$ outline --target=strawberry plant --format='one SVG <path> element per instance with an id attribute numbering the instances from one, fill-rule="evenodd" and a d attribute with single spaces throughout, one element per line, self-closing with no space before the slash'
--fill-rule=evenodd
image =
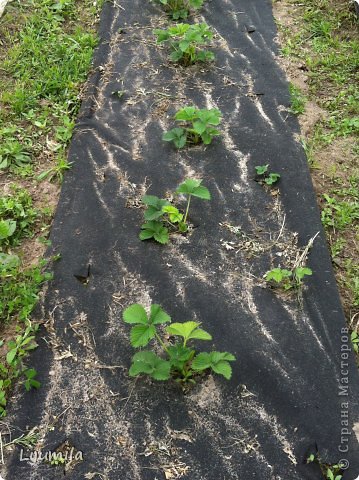
<path id="1" fill-rule="evenodd" d="M 324 478 L 328 480 L 341 480 L 343 477 L 341 473 L 345 466 L 340 463 L 334 465 L 330 465 L 323 462 L 320 458 L 318 454 L 310 454 L 310 455 L 307 459 L 307 464 L 310 463 L 314 462 L 318 463 Z"/>
<path id="2" fill-rule="evenodd" d="M 280 174 L 276 173 L 272 173 L 268 171 L 269 164 L 265 165 L 255 167 L 257 178 L 258 176 L 258 181 L 262 183 L 264 180 L 264 183 L 270 186 L 277 182 L 280 178 Z"/>
<path id="3" fill-rule="evenodd" d="M 192 106 L 187 106 L 177 112 L 175 116 L 175 120 L 182 123 L 182 126 L 173 129 L 167 132 L 165 132 L 162 138 L 165 141 L 173 142 L 178 149 L 182 148 L 187 144 L 197 144 L 202 142 L 207 145 L 211 143 L 213 138 L 221 134 L 214 126 L 218 126 L 221 121 L 221 112 L 217 109 L 198 109 Z"/>
<path id="4" fill-rule="evenodd" d="M 213 61 L 215 57 L 214 53 L 203 49 L 201 47 L 208 44 L 213 39 L 213 34 L 206 23 L 192 25 L 186 24 L 178 24 L 165 30 L 154 30 L 158 43 L 168 42 L 172 51 L 170 58 L 173 62 L 180 62 L 186 66 L 199 62 Z"/>
<path id="5" fill-rule="evenodd" d="M 212 340 L 212 336 L 202 328 L 200 323 L 192 321 L 181 323 L 171 323 L 171 317 L 157 304 L 151 305 L 149 316 L 142 305 L 134 304 L 126 309 L 123 314 L 123 322 L 134 325 L 130 333 L 131 345 L 136 348 L 145 347 L 154 339 L 162 349 L 162 357 L 150 350 L 141 350 L 132 357 L 132 364 L 129 371 L 130 376 L 135 377 L 144 374 L 156 380 L 163 381 L 173 378 L 177 381 L 195 383 L 194 376 L 206 371 L 211 370 L 229 380 L 232 374 L 230 362 L 235 360 L 235 356 L 227 352 L 219 352 L 215 351 L 198 353 L 189 345 L 192 340 L 200 340 L 207 341 Z M 161 338 L 160 325 L 169 324 L 161 331 L 165 330 L 165 334 Z"/>
<path id="6" fill-rule="evenodd" d="M 206 200 L 210 200 L 211 196 L 207 188 L 201 185 L 202 180 L 192 179 L 188 179 L 177 188 L 176 193 L 187 197 L 187 203 L 185 213 L 180 212 L 178 208 L 173 205 L 167 200 L 159 198 L 153 195 L 147 195 L 143 196 L 142 201 L 146 207 L 144 217 L 146 221 L 141 227 L 139 238 L 143 240 L 153 239 L 162 244 L 167 244 L 169 241 L 169 235 L 170 231 L 175 232 L 186 233 L 189 227 L 187 222 L 191 200 L 192 196 Z"/>
<path id="7" fill-rule="evenodd" d="M 266 281 L 270 283 L 274 282 L 274 285 L 282 288 L 285 290 L 289 290 L 293 288 L 299 288 L 302 284 L 304 277 L 312 275 L 312 270 L 307 267 L 297 267 L 292 270 L 285 269 L 279 268 L 275 268 L 267 272 L 264 277 Z"/>
<path id="8" fill-rule="evenodd" d="M 197 10 L 204 4 L 204 0 L 157 0 L 174 20 L 182 19 L 186 19 L 190 13 L 190 9 Z"/>

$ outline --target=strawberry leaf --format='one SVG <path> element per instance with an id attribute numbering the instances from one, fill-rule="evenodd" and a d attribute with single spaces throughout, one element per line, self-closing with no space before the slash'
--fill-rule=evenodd
<path id="1" fill-rule="evenodd" d="M 170 362 L 164 360 L 159 357 L 150 351 L 141 351 L 134 355 L 132 364 L 129 373 L 129 375 L 134 377 L 139 375 L 142 373 L 149 375 L 156 380 L 163 381 L 169 379 L 170 375 L 170 370 L 171 366 Z"/>
<path id="2" fill-rule="evenodd" d="M 123 318 L 124 322 L 131 324 L 142 324 L 146 325 L 149 323 L 148 320 L 147 314 L 145 310 L 141 305 L 137 304 L 133 304 L 127 308 L 126 309 L 123 313 Z"/>
<path id="3" fill-rule="evenodd" d="M 131 344 L 132 346 L 137 348 L 138 347 L 146 346 L 149 342 L 155 335 L 156 331 L 155 327 L 152 325 L 137 325 L 132 328 L 130 336 Z"/>

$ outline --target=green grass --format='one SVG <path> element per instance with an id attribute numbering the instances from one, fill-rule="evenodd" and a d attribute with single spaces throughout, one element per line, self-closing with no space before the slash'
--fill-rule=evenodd
<path id="1" fill-rule="evenodd" d="M 330 115 L 320 123 L 323 128 L 323 142 L 328 143 L 341 136 L 355 135 L 359 134 L 359 93 L 357 88 L 359 60 L 359 39 L 357 21 L 354 13 L 349 10 L 347 1 L 334 2 L 329 0 L 304 0 L 301 4 L 300 13 L 301 17 L 297 24 L 299 29 L 293 32 L 290 28 L 281 28 L 286 37 L 286 42 L 282 49 L 282 55 L 296 58 L 305 65 L 308 72 L 309 95 L 323 108 L 329 111 Z M 298 4 L 291 1 L 289 3 Z"/>
<path id="2" fill-rule="evenodd" d="M 342 285 L 351 295 L 353 308 L 359 307 L 359 264 L 357 258 L 357 246 L 359 239 L 359 176 L 354 176 L 349 177 L 347 186 L 343 186 L 343 180 L 336 180 L 338 186 L 331 189 L 330 193 L 324 195 L 324 205 L 322 206 L 321 215 L 322 221 L 327 233 L 333 260 L 338 258 L 342 260 L 339 264 L 345 275 L 339 277 L 339 281 Z M 349 239 L 354 246 L 354 252 L 348 251 Z"/>
<path id="3" fill-rule="evenodd" d="M 359 158 L 359 92 L 358 88 L 359 74 L 359 33 L 357 17 L 347 0 L 304 0 L 299 3 L 294 0 L 286 0 L 292 20 L 290 27 L 279 26 L 284 40 L 281 53 L 306 72 L 308 89 L 305 93 L 306 97 L 321 107 L 325 113 L 315 124 L 308 135 L 301 141 L 311 167 L 319 170 L 319 199 L 322 221 L 325 228 L 337 279 L 349 325 L 355 329 L 352 320 L 359 312 L 359 267 L 357 259 L 357 247 L 359 240 L 359 166 L 355 159 Z M 298 114 L 303 113 L 303 95 L 291 86 L 292 112 Z M 329 167 L 326 158 L 332 147 L 335 154 L 330 154 Z M 359 334 L 353 330 L 353 335 Z"/>
<path id="4" fill-rule="evenodd" d="M 330 227 L 337 231 L 341 231 L 354 225 L 359 219 L 359 204 L 357 201 L 349 200 L 339 200 L 333 196 L 329 196 L 328 194 L 324 194 L 325 204 L 321 212 L 321 216 L 322 222 L 325 227 Z"/>
<path id="5" fill-rule="evenodd" d="M 77 20 L 86 9 L 94 15 L 93 2 L 86 0 L 79 2 L 68 0 L 57 1 L 49 0 L 35 0 L 17 3 L 14 12 L 9 7 L 9 13 L 4 17 L 0 32 L 5 39 L 6 54 L 0 61 L 0 70 L 3 74 L 0 79 L 0 103 L 3 107 L 0 112 L 0 136 L 6 144 L 0 148 L 0 169 L 2 156 L 6 162 L 2 168 L 24 176 L 30 176 L 34 173 L 32 166 L 36 157 L 43 149 L 46 136 L 51 138 L 54 143 L 55 157 L 62 157 L 71 137 L 75 119 L 81 103 L 80 92 L 89 70 L 94 49 L 98 42 L 97 37 L 92 28 L 85 27 Z M 23 19 L 22 27 L 13 33 L 15 16 Z"/>
<path id="6" fill-rule="evenodd" d="M 34 237 L 33 241 L 48 242 L 43 236 L 50 229 L 51 213 L 48 208 L 37 207 L 31 194 L 37 190 L 37 182 L 62 181 L 64 172 L 72 166 L 67 160 L 67 148 L 72 136 L 75 120 L 80 107 L 82 89 L 90 69 L 94 49 L 98 42 L 94 26 L 103 1 L 95 3 L 91 0 L 14 0 L 8 4 L 4 15 L 0 21 L 0 36 L 2 44 L 0 55 L 0 169 L 2 173 L 2 180 L 10 186 L 8 194 L 0 196 L 0 328 L 8 332 L 16 330 L 16 336 L 9 340 L 0 342 L 0 346 L 5 345 L 6 358 L 0 360 L 0 415 L 6 415 L 6 405 L 15 380 L 21 377 L 26 388 L 38 387 L 34 370 L 26 368 L 24 361 L 29 351 L 36 347 L 33 335 L 37 328 L 30 323 L 31 314 L 37 302 L 41 286 L 52 276 L 45 271 L 46 261 L 39 259 L 33 266 L 25 267 L 29 262 L 22 250 L 23 239 Z M 44 204 L 48 199 L 36 194 L 36 203 Z"/>
<path id="7" fill-rule="evenodd" d="M 43 213 L 38 209 L 34 208 L 32 199 L 28 191 L 16 185 L 12 185 L 12 191 L 10 194 L 0 197 L 0 221 L 9 220 L 16 223 L 16 227 L 13 236 L 3 240 L 0 239 L 0 250 L 8 245 L 13 246 L 19 245 L 22 239 L 28 237 L 32 237 L 34 234 L 34 229 L 37 222 L 42 217 Z"/>
<path id="8" fill-rule="evenodd" d="M 303 114 L 305 110 L 305 106 L 306 100 L 305 96 L 302 93 L 300 89 L 291 83 L 290 82 L 289 88 L 291 99 L 291 107 L 290 111 L 294 114 L 296 115 Z"/>
<path id="9" fill-rule="evenodd" d="M 0 315 L 1 323 L 8 323 L 14 319 L 25 322 L 29 317 L 38 299 L 38 293 L 43 283 L 51 277 L 51 275 L 42 271 L 45 263 L 40 262 L 38 266 L 31 267 L 24 270 L 18 262 L 8 267 L 3 266 L 0 259 Z"/>

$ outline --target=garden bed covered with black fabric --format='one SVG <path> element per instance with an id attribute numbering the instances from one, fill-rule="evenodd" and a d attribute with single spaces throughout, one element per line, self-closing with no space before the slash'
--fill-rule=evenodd
<path id="1" fill-rule="evenodd" d="M 95 57 L 94 67 L 70 151 L 71 170 L 66 176 L 52 232 L 52 253 L 61 253 L 61 259 L 54 264 L 54 279 L 49 285 L 36 317 L 45 321 L 40 348 L 32 356 L 43 386 L 24 398 L 20 393 L 8 421 L 24 430 L 35 427 L 41 432 L 43 452 L 74 447 L 84 458 L 56 467 L 45 462 L 20 461 L 19 448 L 14 449 L 2 474 L 7 479 L 49 479 L 66 478 L 122 480 L 175 478 L 202 479 L 322 479 L 318 463 L 307 464 L 308 454 L 318 452 L 323 462 L 333 464 L 344 458 L 350 465 L 342 478 L 353 480 L 359 475 L 358 434 L 358 376 L 348 337 L 304 152 L 298 140 L 298 122 L 290 112 L 288 84 L 276 61 L 275 26 L 269 0 L 211 0 L 190 21 L 205 21 L 215 32 L 213 46 L 215 62 L 184 67 L 169 62 L 167 47 L 157 45 L 152 30 L 166 27 L 171 23 L 160 7 L 143 0 L 124 0 L 104 5 L 100 31 L 101 42 Z M 177 382 L 156 382 L 143 378 L 133 379 L 127 375 L 134 351 L 129 342 L 129 327 L 122 322 L 122 311 L 133 303 L 161 305 L 176 322 L 195 319 L 212 334 L 211 348 L 236 354 L 231 380 L 209 375 L 184 390 Z M 185 235 L 172 235 L 168 246 L 137 238 L 144 218 L 140 200 L 145 193 L 161 196 L 174 191 L 185 178 L 201 178 L 211 193 L 211 202 L 193 199 L 190 212 L 191 231 Z M 222 110 L 221 134 L 208 146 L 201 145 L 179 150 L 162 139 L 163 132 L 175 127 L 174 114 L 185 105 Z M 263 277 L 270 268 L 294 265 L 311 239 L 316 236 L 305 263 L 313 272 L 300 289 L 284 292 L 270 287 Z M 265 164 L 282 176 L 273 188 L 256 181 L 255 166 Z"/>

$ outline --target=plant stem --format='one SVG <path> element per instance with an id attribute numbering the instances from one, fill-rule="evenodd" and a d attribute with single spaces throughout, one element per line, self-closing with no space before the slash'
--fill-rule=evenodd
<path id="1" fill-rule="evenodd" d="M 162 347 L 169 356 L 169 352 L 168 349 L 161 338 L 157 333 L 157 331 L 155 335 L 157 340 L 158 340 Z"/>
<path id="2" fill-rule="evenodd" d="M 187 206 L 184 219 L 184 223 L 186 224 L 189 210 L 191 198 L 191 194 L 189 194 Z"/>
<path id="3" fill-rule="evenodd" d="M 166 222 L 174 228 L 177 229 L 176 225 L 172 223 L 171 222 L 170 220 L 166 219 L 165 220 Z"/>

